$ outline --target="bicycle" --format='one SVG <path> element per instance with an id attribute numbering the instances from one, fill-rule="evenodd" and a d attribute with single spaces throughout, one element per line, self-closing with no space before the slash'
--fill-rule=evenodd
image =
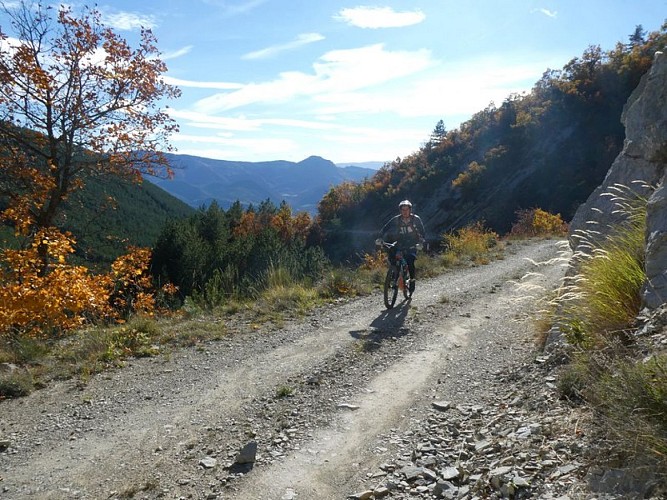
<path id="1" fill-rule="evenodd" d="M 384 303 L 388 310 L 394 307 L 398 294 L 400 288 L 406 300 L 411 298 L 412 294 L 409 290 L 408 284 L 410 279 L 410 275 L 407 262 L 401 250 L 397 250 L 394 254 L 392 263 L 390 261 L 384 283 Z M 390 243 L 379 239 L 376 242 L 384 248 L 389 254 L 397 244 L 397 242 Z"/>

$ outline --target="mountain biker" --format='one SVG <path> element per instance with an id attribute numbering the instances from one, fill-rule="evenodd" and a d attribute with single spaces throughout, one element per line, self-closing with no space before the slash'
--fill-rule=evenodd
<path id="1" fill-rule="evenodd" d="M 398 250 L 402 251 L 408 265 L 411 279 L 410 278 L 409 289 L 410 293 L 414 292 L 416 272 L 415 267 L 415 261 L 417 253 L 417 245 L 423 245 L 425 241 L 425 230 L 421 218 L 417 215 L 412 213 L 412 203 L 407 199 L 399 202 L 399 214 L 391 218 L 384 226 L 381 231 L 381 236 L 384 241 L 398 241 L 397 245 L 391 249 L 388 256 L 390 263 L 393 263 L 395 255 Z"/>

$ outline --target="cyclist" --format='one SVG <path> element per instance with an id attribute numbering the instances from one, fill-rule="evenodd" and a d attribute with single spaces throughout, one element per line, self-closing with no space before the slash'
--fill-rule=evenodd
<path id="1" fill-rule="evenodd" d="M 417 215 L 412 213 L 412 203 L 407 199 L 399 202 L 399 214 L 391 218 L 384 226 L 381 231 L 381 236 L 384 241 L 397 241 L 398 243 L 395 247 L 391 249 L 389 256 L 390 263 L 393 263 L 396 251 L 401 250 L 407 262 L 411 279 L 410 278 L 409 289 L 410 293 L 414 292 L 416 272 L 415 269 L 415 261 L 417 253 L 417 244 L 423 245 L 425 241 L 425 230 L 421 218 Z"/>

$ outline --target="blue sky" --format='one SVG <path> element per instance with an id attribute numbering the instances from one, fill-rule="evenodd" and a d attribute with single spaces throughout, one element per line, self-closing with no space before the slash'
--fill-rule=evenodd
<path id="1" fill-rule="evenodd" d="M 606 51 L 629 36 L 640 23 L 646 31 L 658 30 L 667 17 L 667 0 L 473 0 L 466 2 L 443 0 L 360 1 L 352 0 L 101 0 L 96 2 L 105 22 L 131 41 L 141 25 L 152 28 L 169 69 L 167 79 L 182 90 L 182 98 L 168 104 L 181 129 L 171 140 L 179 153 L 229 160 L 261 161 L 274 160 L 299 161 L 314 154 L 336 162 L 389 161 L 418 151 L 440 118 L 450 130 L 493 101 L 498 105 L 511 93 L 528 91 L 547 69 L 561 69 L 571 58 L 580 56 L 589 45 L 599 45 Z"/>

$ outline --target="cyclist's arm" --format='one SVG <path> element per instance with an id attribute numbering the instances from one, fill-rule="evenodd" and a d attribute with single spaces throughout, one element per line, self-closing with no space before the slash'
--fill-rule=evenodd
<path id="1" fill-rule="evenodd" d="M 423 244 L 426 244 L 426 233 L 424 225 L 420 217 L 416 215 L 415 216 L 415 222 L 416 220 L 415 226 L 419 235 L 420 240 L 419 242 Z"/>
<path id="2" fill-rule="evenodd" d="M 380 232 L 381 238 L 385 241 L 395 241 L 396 237 L 395 233 L 396 219 L 401 215 L 393 217 L 385 224 Z"/>

